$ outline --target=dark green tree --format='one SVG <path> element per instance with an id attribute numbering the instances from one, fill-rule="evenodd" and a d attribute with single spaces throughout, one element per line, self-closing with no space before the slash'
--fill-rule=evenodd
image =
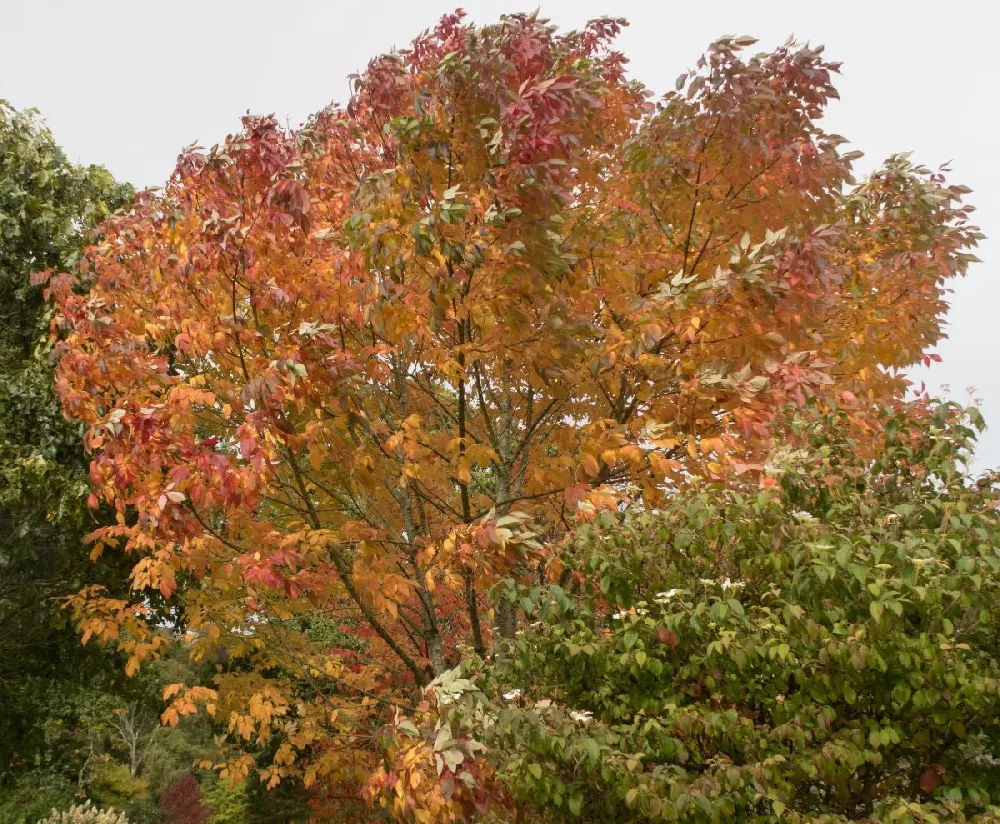
<path id="1" fill-rule="evenodd" d="M 93 580 L 126 580 L 89 561 L 81 537 L 95 525 L 85 506 L 87 466 L 77 426 L 66 421 L 53 397 L 52 376 L 45 339 L 47 315 L 40 288 L 31 285 L 31 274 L 46 269 L 71 267 L 87 235 L 106 216 L 132 199 L 132 188 L 116 182 L 105 168 L 72 164 L 34 110 L 19 111 L 0 100 L 0 536 L 0 736 L 0 798 L 11 796 L 11 809 L 21 806 L 14 785 L 28 779 L 30 800 L 66 793 L 82 754 L 55 728 L 60 712 L 51 713 L 53 700 L 64 710 L 79 687 L 124 680 L 113 672 L 120 668 L 101 651 L 81 647 L 79 639 L 54 600 Z"/>

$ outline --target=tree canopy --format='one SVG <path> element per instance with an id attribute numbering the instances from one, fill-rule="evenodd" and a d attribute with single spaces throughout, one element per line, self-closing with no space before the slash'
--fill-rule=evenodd
<path id="1" fill-rule="evenodd" d="M 0 527 L 7 538 L 0 553 L 3 582 L 0 586 L 0 674 L 9 675 L 8 667 L 39 642 L 35 631 L 48 632 L 47 622 L 37 613 L 49 613 L 46 597 L 66 582 L 66 563 L 80 571 L 80 557 L 67 550 L 67 542 L 80 539 L 86 484 L 86 459 L 82 452 L 78 425 L 66 423 L 52 390 L 51 368 L 46 358 L 36 355 L 46 327 L 41 290 L 30 286 L 30 276 L 35 271 L 72 265 L 87 231 L 130 198 L 130 189 L 116 184 L 104 169 L 71 165 L 33 111 L 19 112 L 0 100 L 0 312 L 4 321 L 0 329 Z M 38 566 L 46 569 L 47 577 L 37 575 Z"/>
<path id="2" fill-rule="evenodd" d="M 659 101 L 627 74 L 613 41 L 624 21 L 604 18 L 563 34 L 536 15 L 511 15 L 480 29 L 455 14 L 354 78 L 350 102 L 318 112 L 301 130 L 282 129 L 273 117 L 246 117 L 242 131 L 210 150 L 185 150 L 169 183 L 108 220 L 78 263 L 46 278 L 55 309 L 56 389 L 66 414 L 86 428 L 92 507 L 113 510 L 114 521 L 90 534 L 95 557 L 113 546 L 131 558 L 130 596 L 87 587 L 71 602 L 85 636 L 113 643 L 128 657 L 127 673 L 162 654 L 169 642 L 150 605 L 163 598 L 190 633 L 194 659 L 225 655 L 213 683 L 168 688 L 167 724 L 203 705 L 228 734 L 214 767 L 237 779 L 258 768 L 248 747 L 272 754 L 257 774 L 269 787 L 291 778 L 358 789 L 378 766 L 380 732 L 397 712 L 414 712 L 420 691 L 470 655 L 502 667 L 517 661 L 520 613 L 536 609 L 522 588 L 548 581 L 591 585 L 596 574 L 567 553 L 582 523 L 673 507 L 682 491 L 715 485 L 743 497 L 765 485 L 778 442 L 792 437 L 791 408 L 833 413 L 860 461 L 878 461 L 892 439 L 884 418 L 909 386 L 901 369 L 925 359 L 940 336 L 948 281 L 966 271 L 979 235 L 961 198 L 969 191 L 899 155 L 858 183 L 843 139 L 819 127 L 838 67 L 817 48 L 792 44 L 751 56 L 752 37 L 720 39 Z M 483 771 L 464 773 L 483 804 L 497 763 L 466 754 Z M 732 609 L 726 628 L 750 619 L 723 599 L 702 598 L 692 610 Z M 780 787 L 768 798 L 778 815 L 787 795 Z M 584 799 L 554 790 L 577 813 Z M 760 531 L 772 512 L 761 502 Z"/>

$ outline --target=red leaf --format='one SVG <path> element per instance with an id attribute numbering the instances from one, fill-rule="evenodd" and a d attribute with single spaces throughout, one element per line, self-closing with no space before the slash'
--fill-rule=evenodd
<path id="1" fill-rule="evenodd" d="M 932 794 L 939 785 L 944 768 L 939 764 L 931 764 L 925 769 L 920 778 L 919 784 L 922 790 L 928 795 Z"/>

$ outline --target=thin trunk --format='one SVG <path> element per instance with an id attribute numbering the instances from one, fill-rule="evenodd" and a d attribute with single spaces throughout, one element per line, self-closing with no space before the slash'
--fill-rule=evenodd
<path id="1" fill-rule="evenodd" d="M 499 429 L 499 459 L 494 476 L 494 497 L 497 514 L 501 516 L 508 514 L 517 492 L 513 487 L 513 464 L 516 459 L 517 448 L 515 443 L 511 397 L 510 374 L 513 365 L 508 361 L 504 361 L 504 382 L 500 404 Z M 502 647 L 506 647 L 514 637 L 517 627 L 517 604 L 502 598 L 496 603 L 494 633 L 495 643 L 502 639 Z M 526 410 L 526 438 L 532 412 L 531 395 Z M 495 648 L 494 655 L 503 655 L 503 650 Z M 515 568 L 514 573 L 516 579 L 522 570 Z"/>
<path id="2" fill-rule="evenodd" d="M 474 574 L 467 570 L 464 574 L 465 582 L 465 598 L 473 639 L 474 649 L 478 655 L 485 656 L 486 648 L 482 633 Z M 464 353 L 459 353 L 458 362 L 462 370 L 461 380 L 458 386 L 458 426 L 460 442 L 460 454 L 463 458 L 466 452 L 467 422 L 467 385 L 465 371 L 466 363 Z M 460 491 L 463 521 L 467 524 L 471 522 L 472 516 L 468 484 L 460 481 Z M 467 319 L 459 324 L 459 344 L 464 345 L 471 337 L 471 321 Z"/>

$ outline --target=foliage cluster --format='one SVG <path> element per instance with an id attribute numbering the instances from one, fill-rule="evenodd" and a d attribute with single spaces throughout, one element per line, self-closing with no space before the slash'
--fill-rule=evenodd
<path id="1" fill-rule="evenodd" d="M 399 776 L 425 771 L 408 791 L 427 805 L 419 788 L 425 780 L 437 785 L 431 751 L 452 769 L 485 750 L 492 779 L 529 820 L 656 821 L 991 821 L 1000 819 L 1000 635 L 1000 492 L 994 475 L 971 479 L 962 466 L 981 421 L 977 412 L 940 404 L 918 424 L 910 410 L 885 422 L 889 436 L 878 462 L 858 461 L 856 443 L 843 437 L 842 421 L 812 417 L 795 427 L 763 490 L 749 493 L 700 483 L 678 494 L 659 510 L 621 519 L 606 516 L 581 529 L 564 558 L 580 573 L 577 587 L 542 586 L 523 591 L 524 608 L 532 619 L 499 667 L 473 663 L 434 686 L 441 703 L 424 721 L 423 737 L 411 720 L 396 725 L 404 745 L 392 766 Z M 381 791 L 404 807 L 391 782 Z"/>
<path id="2" fill-rule="evenodd" d="M 100 169 L 71 165 L 36 116 L 0 104 L 0 447 L 0 741 L 0 821 L 30 822 L 83 796 L 134 821 L 249 822 L 391 818 L 420 821 L 998 821 L 1000 553 L 996 477 L 970 478 L 965 467 L 980 421 L 975 411 L 907 396 L 906 373 L 940 339 L 949 281 L 965 272 L 978 239 L 962 187 L 898 154 L 859 183 L 843 139 L 820 128 L 839 65 L 795 42 L 754 55 L 752 37 L 722 37 L 659 101 L 629 76 L 614 42 L 624 21 L 604 17 L 565 34 L 534 13 L 477 29 L 456 13 L 354 78 L 349 104 L 325 109 L 296 131 L 259 116 L 214 149 L 187 148 L 165 188 L 135 195 Z M 72 820 L 103 815 L 77 806 Z"/>
<path id="3" fill-rule="evenodd" d="M 247 117 L 242 131 L 214 149 L 185 151 L 169 184 L 108 221 L 75 270 L 50 277 L 59 394 L 67 415 L 83 424 L 92 460 L 90 505 L 114 511 L 115 521 L 91 534 L 95 554 L 122 548 L 132 557 L 131 599 L 91 587 L 72 602 L 85 637 L 114 643 L 133 672 L 166 648 L 149 604 L 169 598 L 195 636 L 194 657 L 227 656 L 228 665 L 211 683 L 172 687 L 163 719 L 171 724 L 203 707 L 228 733 L 211 765 L 225 777 L 335 785 L 356 798 L 378 761 L 377 732 L 426 684 L 468 655 L 503 654 L 521 618 L 519 601 L 487 596 L 506 579 L 519 585 L 547 571 L 566 536 L 600 511 L 652 510 L 697 478 L 744 487 L 759 483 L 787 404 L 841 408 L 863 454 L 874 457 L 885 437 L 878 412 L 906 388 L 899 369 L 917 361 L 940 336 L 946 283 L 966 270 L 977 238 L 961 188 L 899 156 L 858 184 L 842 140 L 819 127 L 838 67 L 818 49 L 791 44 L 752 56 L 750 38 L 723 38 L 655 105 L 624 72 L 624 57 L 612 47 L 622 21 L 603 18 L 564 34 L 535 15 L 512 15 L 481 29 L 454 14 L 400 52 L 378 58 L 357 78 L 349 105 L 325 109 L 300 130 L 283 130 L 272 117 Z M 314 630 L 326 621 L 351 645 Z"/>

